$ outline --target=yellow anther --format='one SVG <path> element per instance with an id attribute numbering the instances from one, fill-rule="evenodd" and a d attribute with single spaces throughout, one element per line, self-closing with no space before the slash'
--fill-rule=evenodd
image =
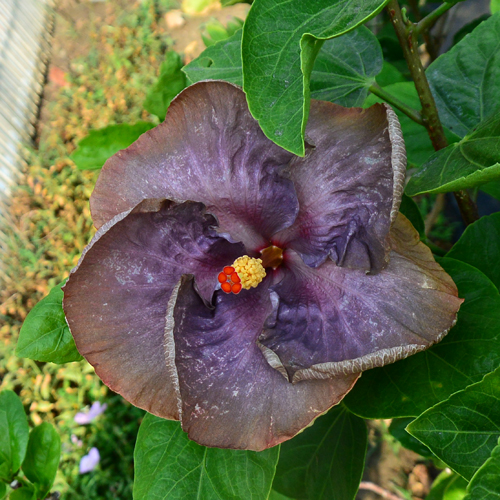
<path id="1" fill-rule="evenodd" d="M 242 256 L 235 260 L 232 266 L 241 279 L 242 288 L 249 289 L 252 287 L 256 287 L 263 279 L 266 275 L 265 269 L 262 265 L 262 260 L 253 258 L 246 256 Z"/>

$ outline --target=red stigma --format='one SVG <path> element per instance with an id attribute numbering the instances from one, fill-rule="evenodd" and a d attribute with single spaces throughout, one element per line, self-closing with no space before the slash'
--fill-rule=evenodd
<path id="1" fill-rule="evenodd" d="M 222 272 L 219 273 L 218 278 L 219 283 L 221 283 L 221 289 L 226 293 L 230 293 L 239 294 L 242 288 L 241 281 L 239 276 L 235 271 L 234 267 L 230 266 L 225 266 Z"/>

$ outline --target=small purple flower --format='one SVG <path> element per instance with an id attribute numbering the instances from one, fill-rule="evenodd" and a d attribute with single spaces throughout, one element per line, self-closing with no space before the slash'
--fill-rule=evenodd
<path id="1" fill-rule="evenodd" d="M 81 458 L 79 466 L 79 473 L 84 474 L 93 470 L 99 464 L 100 460 L 100 455 L 98 450 L 96 447 L 92 447 L 87 455 L 85 455 Z"/>
<path id="2" fill-rule="evenodd" d="M 406 160 L 399 122 L 388 105 L 348 109 L 328 102 L 312 101 L 306 133 L 307 151 L 304 159 L 293 155 L 267 139 L 249 112 L 243 90 L 224 82 L 201 82 L 186 89 L 171 104 L 165 122 L 140 137 L 133 145 L 110 158 L 102 170 L 91 198 L 92 215 L 98 231 L 64 288 L 64 310 L 77 347 L 106 384 L 134 404 L 164 418 L 179 420 L 190 438 L 206 446 L 261 450 L 289 439 L 346 396 L 363 370 L 390 363 L 426 348 L 441 339 L 454 324 L 460 303 L 455 284 L 436 262 L 408 220 L 398 212 L 403 190 Z"/>
<path id="3" fill-rule="evenodd" d="M 107 407 L 107 404 L 102 404 L 97 401 L 92 404 L 90 409 L 87 411 L 79 412 L 74 416 L 74 421 L 80 425 L 90 424 L 94 419 L 105 411 Z"/>

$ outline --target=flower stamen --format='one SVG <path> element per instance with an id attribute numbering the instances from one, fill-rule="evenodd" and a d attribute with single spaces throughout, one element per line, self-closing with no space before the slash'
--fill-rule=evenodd
<path id="1" fill-rule="evenodd" d="M 218 280 L 221 285 L 221 289 L 226 293 L 231 293 L 238 294 L 242 288 L 249 289 L 258 285 L 266 275 L 261 259 L 257 259 L 246 256 L 242 256 L 235 260 L 232 266 L 225 266 L 222 272 L 218 276 Z"/>

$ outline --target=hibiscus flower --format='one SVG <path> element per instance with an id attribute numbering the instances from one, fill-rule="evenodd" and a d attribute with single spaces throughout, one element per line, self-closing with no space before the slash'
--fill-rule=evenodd
<path id="1" fill-rule="evenodd" d="M 303 159 L 285 151 L 266 138 L 248 110 L 243 90 L 226 82 L 201 82 L 186 89 L 171 104 L 165 122 L 141 136 L 134 144 L 110 158 L 103 168 L 91 198 L 92 217 L 98 230 L 64 288 L 64 310 L 79 352 L 92 364 L 102 381 L 135 405 L 163 418 L 179 420 L 191 439 L 207 446 L 262 450 L 290 438 L 343 398 L 364 370 L 390 363 L 426 348 L 441 339 L 454 324 L 460 303 L 454 283 L 436 262 L 408 220 L 398 212 L 405 174 L 405 151 L 398 120 L 389 106 L 377 104 L 367 109 L 347 109 L 328 102 L 312 101 L 306 133 L 307 153 Z"/>

